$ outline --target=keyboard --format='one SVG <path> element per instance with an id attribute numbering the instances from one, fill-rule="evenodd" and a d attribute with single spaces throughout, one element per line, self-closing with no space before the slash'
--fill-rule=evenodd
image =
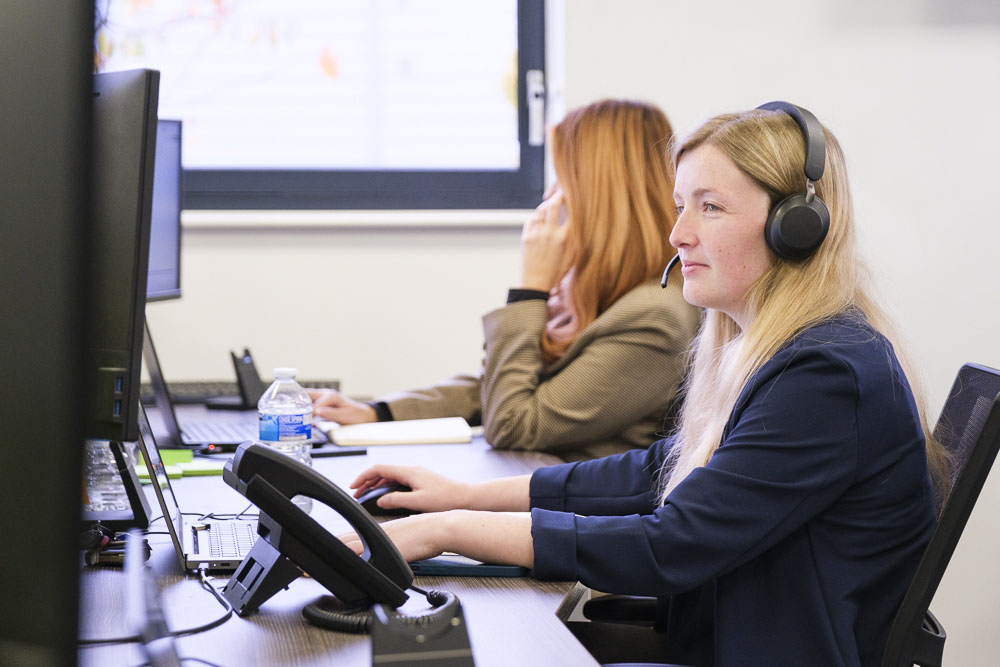
<path id="1" fill-rule="evenodd" d="M 259 436 L 259 425 L 256 417 L 251 415 L 249 420 L 222 420 L 186 421 L 182 427 L 185 441 L 205 443 L 238 443 L 248 440 L 256 440 Z"/>
<path id="2" fill-rule="evenodd" d="M 210 555 L 214 558 L 242 558 L 249 552 L 256 540 L 257 534 L 253 525 L 245 521 L 237 522 L 214 522 L 209 530 L 210 540 Z"/>
<path id="3" fill-rule="evenodd" d="M 208 399 L 223 397 L 239 397 L 239 389 L 236 381 L 212 380 L 197 380 L 195 381 L 176 381 L 168 382 L 168 388 L 172 401 L 176 404 L 196 404 L 205 403 Z M 340 384 L 339 380 L 322 379 L 318 380 L 305 379 L 298 382 L 304 387 L 320 389 L 327 388 L 339 390 Z M 140 399 L 144 405 L 150 406 L 155 404 L 155 397 L 151 383 L 142 383 L 140 390 Z"/>

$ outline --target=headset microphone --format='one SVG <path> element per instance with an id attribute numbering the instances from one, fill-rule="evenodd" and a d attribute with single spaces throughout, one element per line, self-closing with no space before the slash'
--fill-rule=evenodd
<path id="1" fill-rule="evenodd" d="M 680 260 L 679 252 L 670 260 L 665 269 L 662 277 L 661 284 L 661 288 L 665 288 L 667 286 L 668 276 L 669 273 Z"/>

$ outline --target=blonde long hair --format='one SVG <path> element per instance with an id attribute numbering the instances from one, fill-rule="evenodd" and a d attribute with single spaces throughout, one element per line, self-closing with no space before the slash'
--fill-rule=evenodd
<path id="1" fill-rule="evenodd" d="M 794 336 L 813 324 L 853 308 L 864 314 L 870 324 L 884 335 L 900 350 L 894 326 L 869 292 L 870 274 L 857 249 L 856 228 L 844 157 L 837 138 L 825 128 L 826 160 L 824 175 L 816 184 L 816 195 L 825 202 L 831 213 L 829 232 L 821 247 L 808 259 L 796 262 L 774 259 L 768 271 L 749 289 L 748 297 L 749 324 L 744 331 L 726 314 L 710 308 L 693 345 L 693 361 L 686 384 L 675 445 L 661 472 L 662 500 L 694 469 L 705 465 L 719 446 L 725 426 L 738 397 L 752 375 Z M 801 130 L 793 119 L 783 112 L 755 110 L 713 117 L 671 148 L 671 164 L 674 170 L 683 154 L 707 143 L 719 149 L 770 195 L 772 206 L 785 196 L 804 191 L 805 149 Z M 943 447 L 932 438 L 926 422 L 924 403 L 909 371 L 927 443 L 928 462 L 939 493 L 947 486 L 947 459 Z M 905 355 L 899 354 L 902 365 L 908 371 Z"/>
<path id="2" fill-rule="evenodd" d="M 582 330 L 629 290 L 661 273 L 672 252 L 667 241 L 676 217 L 672 197 L 673 183 L 664 154 L 673 131 L 663 111 L 646 103 L 622 100 L 603 100 L 570 112 L 552 131 L 553 166 L 563 195 L 570 224 L 563 278 L 550 302 L 549 317 L 541 345 L 546 364 L 559 358 Z"/>

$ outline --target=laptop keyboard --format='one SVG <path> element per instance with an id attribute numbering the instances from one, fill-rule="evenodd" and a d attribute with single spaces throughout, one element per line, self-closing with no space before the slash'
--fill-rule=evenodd
<path id="1" fill-rule="evenodd" d="M 207 399 L 226 397 L 238 397 L 240 393 L 236 381 L 210 380 L 192 380 L 190 381 L 173 381 L 166 383 L 172 400 L 175 404 L 196 404 L 205 403 Z M 321 389 L 326 388 L 339 389 L 340 384 L 339 380 L 329 379 L 304 379 L 298 381 L 303 387 Z M 148 406 L 155 405 L 155 395 L 151 383 L 142 383 L 140 396 L 143 404 Z M 265 380 L 265 384 L 270 384 Z"/>
<path id="2" fill-rule="evenodd" d="M 209 532 L 209 542 L 210 554 L 211 558 L 241 558 L 251 550 L 257 535 L 253 524 L 245 521 L 233 521 L 212 523 Z"/>
<path id="3" fill-rule="evenodd" d="M 240 443 L 247 440 L 256 440 L 259 436 L 259 427 L 257 419 L 243 421 L 225 420 L 185 421 L 182 428 L 186 440 L 190 442 L 211 443 Z"/>
<path id="4" fill-rule="evenodd" d="M 240 444 L 248 440 L 259 440 L 259 426 L 257 418 L 245 421 L 225 420 L 214 421 L 210 420 L 202 421 L 186 421 L 181 428 L 185 442 L 190 443 Z M 327 436 L 319 428 L 312 428 L 311 441 L 315 444 L 322 444 L 328 442 Z"/>

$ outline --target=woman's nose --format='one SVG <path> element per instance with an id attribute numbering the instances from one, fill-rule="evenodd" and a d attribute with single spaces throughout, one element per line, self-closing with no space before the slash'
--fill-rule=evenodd
<path id="1" fill-rule="evenodd" d="M 668 240 L 673 247 L 678 248 L 684 245 L 690 245 L 692 237 L 687 215 L 683 211 L 678 217 L 674 225 Z"/>

